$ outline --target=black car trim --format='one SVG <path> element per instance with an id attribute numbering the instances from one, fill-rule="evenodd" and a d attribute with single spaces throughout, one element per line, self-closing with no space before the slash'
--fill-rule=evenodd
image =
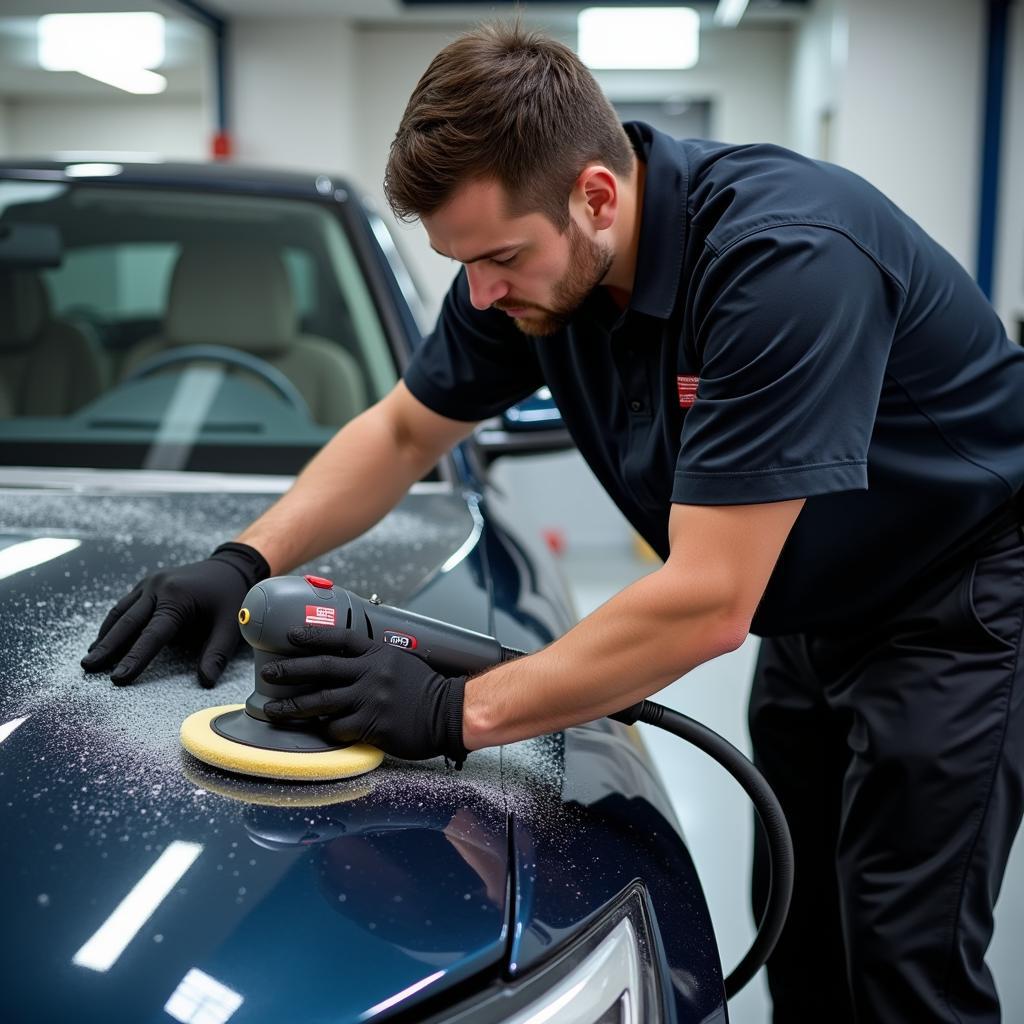
<path id="1" fill-rule="evenodd" d="M 512 1012 L 524 1008 L 538 999 L 539 992 L 552 987 L 576 968 L 624 917 L 641 924 L 637 930 L 638 944 L 645 967 L 642 978 L 645 990 L 645 1024 L 666 1024 L 677 1018 L 669 1000 L 663 966 L 651 941 L 654 923 L 646 890 L 639 880 L 633 880 L 616 897 L 595 913 L 590 921 L 580 926 L 580 932 L 544 962 L 511 979 L 504 973 L 488 972 L 413 1005 L 391 1018 L 394 1024 L 499 1024 Z"/>

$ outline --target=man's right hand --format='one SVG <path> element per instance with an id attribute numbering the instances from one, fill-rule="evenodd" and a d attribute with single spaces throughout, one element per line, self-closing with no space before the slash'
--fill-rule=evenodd
<path id="1" fill-rule="evenodd" d="M 197 676 L 202 687 L 213 687 L 241 639 L 236 615 L 249 588 L 271 574 L 265 558 L 255 549 L 239 542 L 220 545 L 208 559 L 153 573 L 142 580 L 110 610 L 80 665 L 88 672 L 108 671 L 115 686 L 132 683 L 166 644 L 176 639 L 201 644 Z"/>

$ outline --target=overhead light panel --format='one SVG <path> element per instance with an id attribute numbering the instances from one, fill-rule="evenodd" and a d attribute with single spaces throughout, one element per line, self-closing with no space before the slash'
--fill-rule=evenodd
<path id="1" fill-rule="evenodd" d="M 167 79 L 151 70 L 163 64 L 165 56 L 165 21 L 161 14 L 154 12 L 125 12 L 118 13 L 51 14 L 40 17 L 38 24 L 38 61 L 43 69 L 57 71 L 74 71 L 128 92 L 143 94 L 159 93 L 166 89 Z"/>
<path id="2" fill-rule="evenodd" d="M 748 6 L 748 0 L 719 0 L 713 18 L 715 24 L 725 27 L 735 27 L 741 20 Z"/>
<path id="3" fill-rule="evenodd" d="M 699 14 L 691 8 L 586 8 L 578 14 L 578 53 L 584 64 L 593 69 L 647 70 L 652 69 L 688 69 L 697 63 L 699 51 Z"/>
<path id="4" fill-rule="evenodd" d="M 135 68 L 88 66 L 80 66 L 74 70 L 93 79 L 130 93 L 139 94 L 156 94 L 164 92 L 168 83 L 165 77 L 150 70 Z"/>

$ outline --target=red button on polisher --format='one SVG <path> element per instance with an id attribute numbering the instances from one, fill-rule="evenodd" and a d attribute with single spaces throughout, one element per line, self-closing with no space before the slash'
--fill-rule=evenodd
<path id="1" fill-rule="evenodd" d="M 329 589 L 333 587 L 333 581 L 328 579 L 307 574 L 304 577 L 305 580 L 315 587 L 325 589 Z"/>

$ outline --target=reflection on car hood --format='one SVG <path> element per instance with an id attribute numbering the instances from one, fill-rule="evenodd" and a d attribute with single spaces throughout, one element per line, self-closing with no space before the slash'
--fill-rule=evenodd
<path id="1" fill-rule="evenodd" d="M 15 1020 L 158 1018 L 164 1010 L 184 1021 L 205 998 L 228 1008 L 244 1001 L 260 1020 L 349 1021 L 452 984 L 501 959 L 507 940 L 508 848 L 500 750 L 478 752 L 459 773 L 440 762 L 408 763 L 387 759 L 381 768 L 361 778 L 315 787 L 247 780 L 207 768 L 180 750 L 177 733 L 182 718 L 204 706 L 243 701 L 252 684 L 252 652 L 241 650 L 212 694 L 196 686 L 193 661 L 182 651 L 165 652 L 137 685 L 116 690 L 105 676 L 85 676 L 77 664 L 110 605 L 149 570 L 201 557 L 260 513 L 273 495 L 156 494 L 131 496 L 6 492 L 0 505 L 0 546 L 41 538 L 79 542 L 71 550 L 0 580 L 0 680 L 0 760 L 5 806 L 0 858 L 7 890 L 5 926 L 20 955 L 5 960 L 5 1003 Z M 475 535 L 467 501 L 450 493 L 414 494 L 367 536 L 305 567 L 358 591 L 401 604 Z M 517 745 L 526 761 L 535 755 L 542 775 L 544 742 Z M 463 624 L 486 629 L 486 600 L 479 601 L 481 621 Z"/>

